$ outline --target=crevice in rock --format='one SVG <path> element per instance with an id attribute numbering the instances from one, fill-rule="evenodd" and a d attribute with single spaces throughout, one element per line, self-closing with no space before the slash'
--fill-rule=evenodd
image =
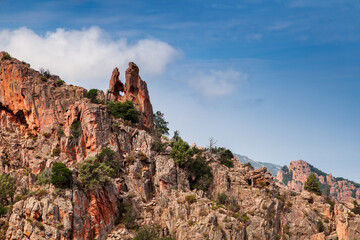
<path id="1" fill-rule="evenodd" d="M 18 123 L 27 127 L 25 128 L 28 128 L 28 125 L 25 116 L 24 112 L 21 110 L 20 110 L 15 113 L 5 106 L 0 102 L 0 112 L 1 110 L 9 114 L 13 117 L 14 122 Z"/>

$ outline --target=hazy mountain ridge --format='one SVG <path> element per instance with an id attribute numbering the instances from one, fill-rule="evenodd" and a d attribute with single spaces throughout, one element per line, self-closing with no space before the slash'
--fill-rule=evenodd
<path id="1" fill-rule="evenodd" d="M 277 175 L 278 171 L 282 170 L 281 169 L 281 166 L 276 164 L 271 163 L 267 163 L 255 161 L 251 159 L 246 156 L 238 154 L 235 154 L 238 158 L 240 162 L 246 164 L 246 163 L 250 163 L 255 169 L 258 169 L 262 167 L 266 167 L 274 177 Z"/>

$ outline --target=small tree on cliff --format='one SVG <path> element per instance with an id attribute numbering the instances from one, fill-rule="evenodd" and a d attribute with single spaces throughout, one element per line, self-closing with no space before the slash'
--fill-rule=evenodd
<path id="1" fill-rule="evenodd" d="M 9 175 L 7 174 L 0 174 L 0 204 L 3 204 L 8 205 L 9 203 L 9 199 L 10 199 L 12 203 L 13 199 L 15 191 L 15 179 Z"/>
<path id="2" fill-rule="evenodd" d="M 312 173 L 307 179 L 304 186 L 304 189 L 308 191 L 316 193 L 317 195 L 321 195 L 320 185 L 316 178 L 315 174 Z"/>
<path id="3" fill-rule="evenodd" d="M 169 132 L 168 123 L 164 118 L 164 114 L 162 112 L 158 111 L 153 115 L 154 121 L 154 130 L 164 135 L 169 135 Z"/>

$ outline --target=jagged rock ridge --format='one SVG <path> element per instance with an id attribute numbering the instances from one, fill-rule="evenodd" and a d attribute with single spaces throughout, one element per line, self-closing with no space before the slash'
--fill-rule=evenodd
<path id="1" fill-rule="evenodd" d="M 171 140 L 162 138 L 165 150 L 161 152 L 152 151 L 151 148 L 155 140 L 150 133 L 134 125 L 130 126 L 122 120 L 113 118 L 109 113 L 105 105 L 92 103 L 84 97 L 86 90 L 79 87 L 56 84 L 58 77 L 54 76 L 44 79 L 28 65 L 15 59 L 4 58 L 5 53 L 0 53 L 0 100 L 1 104 L 0 139 L 0 174 L 7 173 L 17 180 L 16 200 L 10 213 L 0 218 L 0 228 L 7 226 L 5 239 L 132 239 L 137 232 L 116 220 L 122 217 L 121 208 L 127 201 L 134 224 L 156 226 L 161 236 L 170 236 L 175 239 L 308 239 L 357 239 L 360 235 L 360 217 L 349 210 L 355 206 L 338 203 L 332 206 L 323 198 L 308 192 L 293 194 L 289 190 L 277 186 L 267 169 L 263 168 L 255 170 L 233 159 L 234 167 L 229 168 L 220 163 L 220 156 L 209 152 L 198 152 L 210 167 L 213 178 L 208 192 L 191 188 L 192 175 L 188 169 L 180 167 L 170 155 L 171 147 Z M 107 147 L 116 152 L 114 157 L 121 165 L 121 175 L 96 189 L 86 189 L 78 177 L 79 163 L 83 163 L 86 158 L 96 155 Z M 54 184 L 40 185 L 35 181 L 39 173 L 52 166 L 55 161 L 65 163 L 73 172 L 73 183 L 71 187 L 63 190 L 55 189 Z M 130 76 L 136 76 L 139 72 L 132 66 L 129 72 L 129 85 L 124 84 L 124 90 L 133 84 Z M 226 193 L 227 201 L 223 204 L 217 202 L 219 194 Z M 324 232 L 318 233 L 317 225 L 319 220 L 324 224 Z M 116 84 L 116 70 L 113 92 L 121 89 L 121 84 Z M 78 127 L 78 134 L 74 134 L 74 125 Z"/>
<path id="2" fill-rule="evenodd" d="M 276 177 L 278 181 L 285 184 L 289 189 L 297 192 L 301 192 L 308 176 L 313 173 L 317 176 L 321 185 L 323 192 L 325 191 L 337 201 L 347 202 L 356 199 L 358 202 L 360 199 L 360 184 L 341 178 L 336 178 L 331 175 L 333 174 L 327 174 L 316 168 L 310 164 L 302 160 L 297 161 L 291 161 L 287 169 L 287 172 L 279 171 Z"/>
<path id="3" fill-rule="evenodd" d="M 126 77 L 125 85 L 121 82 L 119 78 L 120 74 L 118 68 L 114 69 L 111 77 L 108 90 L 106 94 L 106 99 L 114 102 L 119 101 L 123 102 L 127 100 L 131 101 L 134 105 L 137 110 L 141 112 L 140 119 L 140 127 L 147 129 L 151 129 L 153 125 L 153 111 L 149 96 L 146 82 L 141 79 L 139 75 L 139 70 L 138 66 L 134 62 L 130 62 L 128 68 L 125 73 L 125 79 Z M 125 93 L 122 95 L 119 93 L 121 92 Z"/>

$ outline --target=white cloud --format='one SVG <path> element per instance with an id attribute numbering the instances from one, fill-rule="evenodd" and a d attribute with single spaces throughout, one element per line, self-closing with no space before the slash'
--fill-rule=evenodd
<path id="1" fill-rule="evenodd" d="M 242 83 L 247 80 L 247 75 L 237 71 L 231 70 L 224 71 L 220 70 L 221 71 L 211 71 L 206 73 L 202 72 L 195 74 L 195 76 L 190 79 L 188 83 L 192 87 L 198 92 L 203 95 L 207 97 L 219 97 L 231 94 L 235 92 L 238 86 Z"/>
<path id="2" fill-rule="evenodd" d="M 139 66 L 141 75 L 158 75 L 164 72 L 167 65 L 177 59 L 182 53 L 165 42 L 154 39 L 143 39 L 133 44 L 129 44 L 126 38 L 121 38 L 114 40 L 109 38 L 108 34 L 98 27 L 91 27 L 91 28 L 79 30 L 67 30 L 59 28 L 54 32 L 48 32 L 43 36 L 39 35 L 27 28 L 21 28 L 14 30 L 0 30 L 0 49 L 7 51 L 16 58 L 29 62 L 35 70 L 41 68 L 49 69 L 51 73 L 56 74 L 69 83 L 80 85 L 89 88 L 98 88 L 107 87 L 108 81 L 111 75 L 112 70 L 117 66 L 121 72 L 121 79 L 124 79 L 124 72 L 129 61 L 133 61 Z"/>
<path id="3" fill-rule="evenodd" d="M 294 24 L 291 22 L 278 22 L 269 27 L 268 28 L 269 31 L 276 31 L 285 29 L 291 26 L 292 25 Z"/>
<path id="4" fill-rule="evenodd" d="M 262 39 L 263 35 L 258 33 L 254 34 L 248 34 L 247 37 L 248 40 L 254 40 L 258 41 Z"/>

